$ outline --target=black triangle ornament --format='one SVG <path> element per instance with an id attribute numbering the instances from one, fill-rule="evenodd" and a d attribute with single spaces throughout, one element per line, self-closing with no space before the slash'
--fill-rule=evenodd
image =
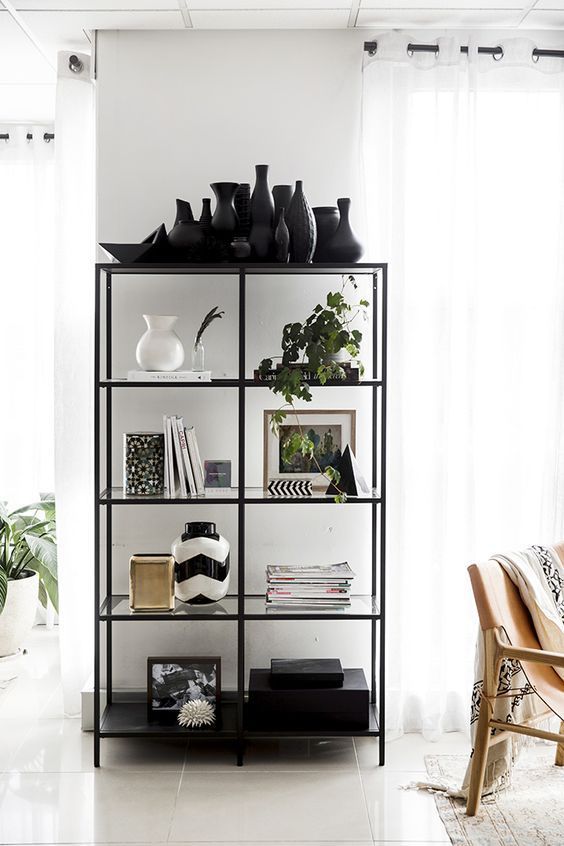
<path id="1" fill-rule="evenodd" d="M 331 495 L 336 496 L 342 493 L 352 496 L 370 495 L 370 490 L 363 476 L 358 463 L 348 444 L 343 452 L 336 468 L 340 474 L 340 479 L 337 486 L 331 481 L 326 491 L 326 495 Z"/>

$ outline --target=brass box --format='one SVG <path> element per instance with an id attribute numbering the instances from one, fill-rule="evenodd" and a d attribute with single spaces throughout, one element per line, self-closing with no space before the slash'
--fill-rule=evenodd
<path id="1" fill-rule="evenodd" d="M 129 597 L 130 610 L 135 611 L 166 611 L 173 610 L 175 606 L 174 589 L 174 559 L 172 555 L 136 554 L 130 558 L 129 567 L 130 586 Z"/>

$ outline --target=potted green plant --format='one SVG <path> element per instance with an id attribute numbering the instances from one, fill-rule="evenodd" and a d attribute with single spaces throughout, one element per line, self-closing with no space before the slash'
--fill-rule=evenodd
<path id="1" fill-rule="evenodd" d="M 39 501 L 9 512 L 4 502 L 0 502 L 0 657 L 15 653 L 22 644 L 34 624 L 38 598 L 46 608 L 49 600 L 58 612 L 57 552 L 56 539 L 55 504 L 53 495 L 45 494 Z"/>
<path id="2" fill-rule="evenodd" d="M 283 397 L 284 403 L 271 417 L 271 427 L 274 434 L 279 437 L 280 427 L 288 413 L 294 413 L 298 429 L 282 445 L 282 453 L 285 461 L 289 461 L 298 451 L 312 459 L 320 472 L 338 491 L 335 501 L 344 502 L 347 496 L 339 487 L 340 475 L 337 468 L 330 466 L 322 469 L 315 458 L 314 444 L 301 427 L 295 405 L 296 400 L 312 401 L 309 382 L 314 381 L 324 385 L 333 380 L 344 380 L 347 376 L 346 367 L 351 363 L 356 364 L 362 377 L 365 368 L 359 358 L 362 333 L 353 323 L 359 316 L 367 321 L 369 302 L 364 299 L 349 301 L 348 296 L 350 286 L 356 293 L 357 285 L 354 276 L 343 277 L 341 290 L 327 293 L 325 305 L 317 304 L 304 321 L 285 324 L 281 341 L 282 355 L 263 359 L 258 366 L 259 378 L 268 379 L 270 389 Z M 272 370 L 275 357 L 281 359 L 281 367 Z"/>

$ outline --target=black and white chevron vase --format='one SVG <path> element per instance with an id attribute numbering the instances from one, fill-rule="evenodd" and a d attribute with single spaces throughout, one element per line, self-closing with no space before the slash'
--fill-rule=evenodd
<path id="1" fill-rule="evenodd" d="M 271 479 L 268 483 L 268 493 L 273 496 L 312 496 L 312 484 L 311 480 L 297 480 Z"/>

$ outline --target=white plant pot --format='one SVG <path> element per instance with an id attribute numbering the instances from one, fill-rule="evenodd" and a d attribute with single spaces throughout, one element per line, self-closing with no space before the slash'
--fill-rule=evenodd
<path id="1" fill-rule="evenodd" d="M 12 655 L 23 645 L 34 624 L 38 600 L 39 578 L 37 572 L 25 571 L 26 577 L 8 581 L 7 599 L 3 610 L 0 614 L 0 657 Z"/>
<path id="2" fill-rule="evenodd" d="M 325 364 L 334 363 L 342 363 L 350 361 L 350 355 L 346 349 L 343 348 L 336 353 L 326 355 L 325 360 Z"/>
<path id="3" fill-rule="evenodd" d="M 148 328 L 139 341 L 136 350 L 136 359 L 139 366 L 142 370 L 168 372 L 176 370 L 183 364 L 185 355 L 183 346 L 173 327 L 177 320 L 178 316 L 150 315 L 143 315 Z"/>

